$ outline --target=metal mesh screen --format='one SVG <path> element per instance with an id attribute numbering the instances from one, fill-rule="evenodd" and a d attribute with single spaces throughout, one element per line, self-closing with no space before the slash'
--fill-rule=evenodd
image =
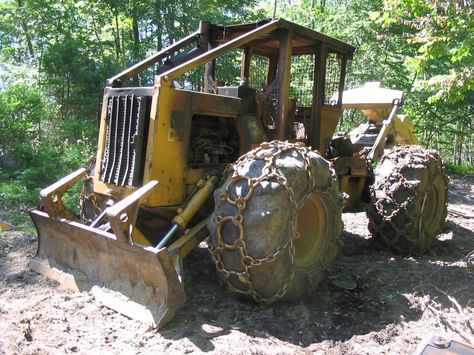
<path id="1" fill-rule="evenodd" d="M 240 75 L 242 56 L 242 49 L 237 49 L 226 53 L 216 59 L 215 74 L 215 80 L 218 86 L 229 85 L 239 85 L 240 81 Z"/>
<path id="2" fill-rule="evenodd" d="M 290 75 L 291 79 L 290 84 L 290 99 L 294 100 L 299 107 L 310 107 L 312 104 L 313 90 L 315 59 L 315 54 L 308 54 L 306 55 L 293 56 L 292 61 Z"/>
<path id="3" fill-rule="evenodd" d="M 257 90 L 257 92 L 265 88 L 267 80 L 267 76 L 269 61 L 267 57 L 259 55 L 254 54 L 251 59 L 250 65 L 249 78 L 248 77 L 249 86 Z"/>
<path id="4" fill-rule="evenodd" d="M 340 55 L 334 52 L 329 52 L 327 56 L 326 67 L 325 85 L 324 96 L 324 104 L 329 105 L 336 105 L 338 102 L 334 99 L 338 96 L 332 96 L 338 93 L 341 71 L 342 63 Z"/>
<path id="5" fill-rule="evenodd" d="M 216 59 L 215 68 L 215 81 L 217 86 L 232 85 L 240 85 L 240 68 L 242 56 L 242 50 L 235 50 L 230 52 L 229 52 Z M 179 85 L 179 87 L 187 90 L 200 92 L 204 91 L 204 82 L 205 64 L 198 67 L 191 70 L 174 81 Z"/>

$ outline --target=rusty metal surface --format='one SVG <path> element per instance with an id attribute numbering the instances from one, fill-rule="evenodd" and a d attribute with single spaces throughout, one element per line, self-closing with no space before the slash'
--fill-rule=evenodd
<path id="1" fill-rule="evenodd" d="M 60 282 L 69 288 L 81 291 L 90 291 L 108 307 L 128 316 L 157 327 L 164 325 L 185 302 L 185 293 L 172 260 L 166 249 L 158 251 L 154 248 L 130 244 L 116 238 L 113 234 L 63 219 L 53 220 L 47 214 L 37 210 L 31 210 L 30 215 L 38 232 L 39 242 L 37 254 L 30 263 L 30 267 L 37 272 Z"/>
<path id="2" fill-rule="evenodd" d="M 41 190 L 40 195 L 44 208 L 47 210 L 49 215 L 52 219 L 67 218 L 71 220 L 77 220 L 77 217 L 64 206 L 62 198 L 66 190 L 67 190 L 84 177 L 87 169 L 81 168 L 64 177 L 48 187 Z"/>
<path id="3" fill-rule="evenodd" d="M 414 355 L 470 355 L 474 354 L 474 347 L 472 344 L 468 344 L 453 340 L 450 340 L 440 336 L 433 336 L 429 335 L 419 345 L 413 354 Z"/>
<path id="4" fill-rule="evenodd" d="M 199 31 L 197 31 L 180 40 L 176 42 L 170 46 L 158 52 L 143 60 L 129 68 L 121 72 L 108 80 L 108 85 L 112 86 L 117 82 L 121 82 L 145 70 L 170 54 L 176 52 L 199 39 L 200 35 Z"/>

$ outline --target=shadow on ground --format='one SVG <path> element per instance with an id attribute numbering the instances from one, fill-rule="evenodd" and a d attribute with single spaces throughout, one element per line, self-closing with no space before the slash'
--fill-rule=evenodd
<path id="1" fill-rule="evenodd" d="M 448 221 L 445 232 L 450 238 L 436 243 L 433 254 L 419 258 L 402 257 L 376 248 L 370 239 L 358 234 L 343 232 L 343 243 L 332 273 L 351 281 L 355 288 L 350 290 L 334 286 L 328 278 L 313 297 L 298 304 L 278 304 L 270 306 L 263 306 L 233 296 L 220 284 L 206 250 L 202 248 L 196 249 L 185 261 L 186 290 L 188 301 L 167 326 L 158 332 L 166 338 L 176 340 L 186 337 L 204 352 L 213 350 L 212 338 L 238 331 L 253 337 L 266 337 L 271 336 L 296 345 L 305 346 L 326 340 L 335 341 L 345 341 L 353 336 L 374 332 L 375 340 L 381 344 L 387 343 L 396 331 L 395 324 L 405 321 L 417 321 L 421 316 L 424 308 L 410 303 L 411 295 L 428 296 L 443 307 L 451 307 L 446 290 L 463 306 L 468 302 L 470 295 L 474 294 L 474 273 L 468 269 L 457 266 L 455 262 L 474 249 L 474 234 L 452 221 Z"/>
<path id="2" fill-rule="evenodd" d="M 312 297 L 298 304 L 278 304 L 270 306 L 262 306 L 233 296 L 220 284 L 206 248 L 196 248 L 185 260 L 185 284 L 188 301 L 184 307 L 178 311 L 175 318 L 158 332 L 166 339 L 179 340 L 186 338 L 204 352 L 216 350 L 211 340 L 224 335 L 231 337 L 234 331 L 248 335 L 249 339 L 273 337 L 298 346 L 305 346 L 326 340 L 334 342 L 345 341 L 356 335 L 370 334 L 371 338 L 383 345 L 396 335 L 398 323 L 420 320 L 424 306 L 413 301 L 415 295 L 418 300 L 425 298 L 433 300 L 442 308 L 454 307 L 447 295 L 454 297 L 462 307 L 466 306 L 474 293 L 474 274 L 471 269 L 462 267 L 462 260 L 474 247 L 474 232 L 460 225 L 458 218 L 448 218 L 441 240 L 436 242 L 431 255 L 416 258 L 404 257 L 380 250 L 363 234 L 344 232 L 342 238 L 343 244 L 334 266 L 331 276 L 339 276 L 353 283 L 354 289 L 343 289 L 326 280 Z M 36 243 L 30 238 L 17 238 L 13 234 L 11 238 L 0 238 L 0 280 L 10 287 L 22 288 L 29 284 L 50 282 L 53 287 L 56 282 L 47 280 L 25 268 L 25 264 L 33 255 Z M 8 291 L 6 286 L 0 293 Z"/>

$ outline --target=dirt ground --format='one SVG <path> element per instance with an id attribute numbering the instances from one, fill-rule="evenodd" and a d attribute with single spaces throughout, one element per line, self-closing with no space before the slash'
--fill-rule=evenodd
<path id="1" fill-rule="evenodd" d="M 419 258 L 403 257 L 379 250 L 371 243 L 365 213 L 344 214 L 345 230 L 342 237 L 343 243 L 332 273 L 312 298 L 295 305 L 286 304 L 263 306 L 239 299 L 229 294 L 219 283 L 212 263 L 205 248 L 196 248 L 185 261 L 185 282 L 188 301 L 172 321 L 160 330 L 154 330 L 103 307 L 88 293 L 77 293 L 61 288 L 59 284 L 29 270 L 28 263 L 36 251 L 36 241 L 32 234 L 14 230 L 0 234 L 0 353 L 10 354 L 91 353 L 158 353 L 275 354 L 299 353 L 336 354 L 410 354 L 425 336 L 435 334 L 462 341 L 474 342 L 474 258 L 467 257 L 474 249 L 474 176 L 452 178 L 450 185 L 450 206 L 445 228 L 431 254 Z M 6 214 L 0 215 L 0 220 L 8 218 Z"/>

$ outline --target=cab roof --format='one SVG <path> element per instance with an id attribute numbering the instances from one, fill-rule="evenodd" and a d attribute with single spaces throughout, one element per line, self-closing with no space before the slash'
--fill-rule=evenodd
<path id="1" fill-rule="evenodd" d="M 246 45 L 252 45 L 254 53 L 268 56 L 275 55 L 278 51 L 280 44 L 278 38 L 278 29 L 284 29 L 292 32 L 292 54 L 294 55 L 315 53 L 316 46 L 323 43 L 331 50 L 345 54 L 348 58 L 352 58 L 355 48 L 347 43 L 287 20 L 280 18 L 278 19 L 261 21 L 252 23 L 233 25 L 221 25 L 209 24 L 212 34 L 213 41 L 217 44 L 223 44 L 248 33 L 257 28 L 270 24 L 273 24 L 277 26 L 269 26 L 272 30 L 255 37 L 251 42 Z"/>

